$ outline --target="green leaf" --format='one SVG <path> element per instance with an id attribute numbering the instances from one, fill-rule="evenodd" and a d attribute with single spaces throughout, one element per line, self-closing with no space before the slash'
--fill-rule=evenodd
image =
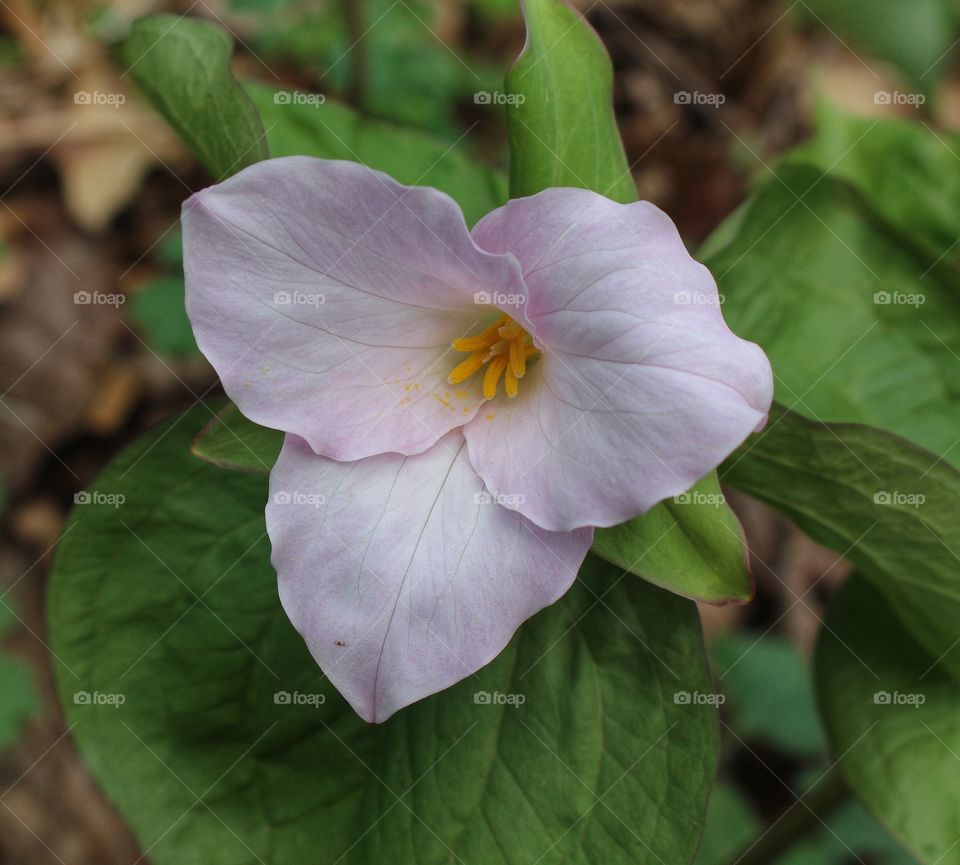
<path id="1" fill-rule="evenodd" d="M 746 567 L 745 541 L 739 521 L 727 505 L 715 473 L 711 473 L 689 491 L 657 506 L 645 515 L 615 527 L 597 530 L 593 550 L 613 563 L 673 592 L 710 603 L 745 602 L 751 599 L 755 587 Z"/>
<path id="2" fill-rule="evenodd" d="M 741 738 L 761 742 L 792 756 L 801 757 L 817 756 L 823 752 L 826 744 L 817 715 L 809 666 L 789 639 L 771 633 L 759 634 L 744 632 L 721 635 L 710 648 L 717 667 L 717 682 L 727 699 L 726 708 L 730 718 L 729 722 Z"/>
<path id="3" fill-rule="evenodd" d="M 246 89 L 264 120 L 272 156 L 309 155 L 324 158 L 356 161 L 388 174 L 403 184 L 430 186 L 440 189 L 459 203 L 470 225 L 506 201 L 506 180 L 500 172 L 476 163 L 456 147 L 434 139 L 422 133 L 403 129 L 381 121 L 365 119 L 348 108 L 333 101 L 313 102 L 278 101 L 277 90 L 250 82 Z"/>
<path id="4" fill-rule="evenodd" d="M 914 122 L 898 119 L 861 118 L 848 115 L 826 103 L 821 103 L 817 111 L 816 136 L 789 154 L 785 163 L 811 165 L 854 186 L 882 218 L 921 249 L 928 267 L 942 260 L 955 264 L 960 260 L 960 210 L 955 206 L 960 197 L 960 138 L 950 133 L 937 131 Z"/>
<path id="5" fill-rule="evenodd" d="M 184 306 L 185 287 L 183 277 L 171 275 L 153 280 L 141 286 L 129 303 L 129 314 L 133 321 L 144 333 L 148 345 L 160 355 L 178 358 L 193 357 L 199 353 Z"/>
<path id="6" fill-rule="evenodd" d="M 944 265 L 936 266 L 882 222 L 852 187 L 807 166 L 785 166 L 758 194 L 743 217 L 739 233 L 706 262 L 718 279 L 727 322 L 736 333 L 763 346 L 775 371 L 777 399 L 808 416 L 833 421 L 860 422 L 891 430 L 960 465 L 960 448 L 954 447 L 960 427 L 960 362 L 953 346 L 960 345 L 960 275 Z"/>
<path id="7" fill-rule="evenodd" d="M 281 431 L 259 426 L 246 418 L 233 403 L 227 403 L 207 422 L 194 439 L 191 450 L 194 455 L 214 465 L 224 468 L 258 474 L 268 475 L 279 454 L 285 436 Z"/>
<path id="8" fill-rule="evenodd" d="M 956 642 L 960 608 L 960 524 L 955 517 L 960 509 L 960 472 L 923 449 L 891 433 L 861 425 L 818 423 L 776 405 L 766 430 L 753 437 L 720 468 L 723 480 L 782 511 L 813 539 L 839 552 L 853 562 L 888 600 L 911 632 L 936 656 L 945 655 L 943 663 L 960 678 L 960 651 L 950 651 Z"/>
<path id="9" fill-rule="evenodd" d="M 175 15 L 157 15 L 135 21 L 128 38 L 119 47 L 121 61 L 154 105 L 217 181 L 269 156 L 263 128 L 254 106 L 234 79 L 230 69 L 231 39 L 221 28 L 205 22 Z"/>
<path id="10" fill-rule="evenodd" d="M 524 6 L 527 34 L 525 47 L 506 77 L 505 86 L 510 100 L 506 105 L 511 151 L 510 184 L 511 197 L 529 196 L 547 188 L 561 186 L 588 188 L 621 202 L 636 201 L 636 191 L 615 120 L 612 103 L 613 69 L 603 44 L 581 15 L 562 0 L 526 0 Z"/>
<path id="11" fill-rule="evenodd" d="M 38 713 L 41 707 L 40 698 L 30 669 L 22 660 L 0 650 L 0 751 L 13 744 L 18 738 L 25 722 Z M 16 617 L 13 610 L 6 601 L 0 599 L 0 638 L 14 625 Z"/>
<path id="12" fill-rule="evenodd" d="M 940 659 L 921 645 L 903 626 L 890 604 L 863 578 L 855 575 L 830 602 L 825 627 L 820 633 L 815 660 L 818 694 L 833 751 L 848 782 L 874 814 L 925 865 L 959 865 L 960 847 L 957 843 L 957 803 L 960 799 L 960 690 Z"/>
<path id="13" fill-rule="evenodd" d="M 837 40 L 850 39 L 858 46 L 897 66 L 911 82 L 927 91 L 931 91 L 949 66 L 949 55 L 957 37 L 957 12 L 952 0 L 913 0 L 909 4 L 898 0 L 846 0 L 840 3 L 829 0 L 803 0 L 799 10 L 808 14 L 830 31 Z"/>
<path id="14" fill-rule="evenodd" d="M 762 825 L 747 797 L 736 787 L 729 783 L 718 782 L 714 787 L 709 800 L 702 842 L 694 865 L 726 865 L 735 859 L 736 855 L 747 848 L 751 842 L 762 830 Z"/>
<path id="15" fill-rule="evenodd" d="M 118 508 L 94 502 L 74 510 L 54 565 L 50 595 L 50 634 L 53 650 L 77 675 L 58 670 L 60 692 L 79 750 L 157 865 L 335 862 L 449 863 L 683 865 L 693 857 L 716 757 L 716 722 L 711 708 L 698 701 L 674 701 L 673 693 L 709 690 L 695 605 L 638 580 L 622 579 L 599 559 L 590 559 L 576 585 L 561 602 L 531 619 L 496 661 L 462 683 L 401 712 L 382 725 L 365 725 L 327 683 L 280 609 L 263 521 L 266 479 L 215 468 L 189 455 L 190 437 L 207 412 L 201 407 L 134 444 L 99 478 L 95 490 L 125 496 Z M 510 696 L 477 702 L 480 692 Z M 78 689 L 92 696 L 75 703 Z"/>

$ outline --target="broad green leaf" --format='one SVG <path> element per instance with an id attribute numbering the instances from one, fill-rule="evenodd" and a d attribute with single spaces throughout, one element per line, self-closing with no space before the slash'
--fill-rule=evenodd
<path id="1" fill-rule="evenodd" d="M 734 785 L 719 781 L 712 790 L 708 806 L 702 841 L 694 865 L 727 865 L 736 859 L 736 855 L 747 848 L 751 842 L 763 831 L 761 823 L 747 797 Z"/>
<path id="2" fill-rule="evenodd" d="M 549 187 L 563 186 L 588 188 L 621 202 L 636 201 L 636 190 L 618 131 L 612 105 L 612 65 L 604 47 L 588 23 L 563 0 L 526 0 L 524 6 L 527 34 L 525 47 L 504 80 L 508 98 L 506 106 L 511 152 L 510 183 L 511 198 L 531 195 Z"/>
<path id="3" fill-rule="evenodd" d="M 615 527 L 597 530 L 593 550 L 624 569 L 640 575 L 649 581 L 682 595 L 711 603 L 744 602 L 751 599 L 755 587 L 746 567 L 745 541 L 740 523 L 727 505 L 715 473 L 711 473 L 689 491 L 659 505 L 643 516 Z"/>
<path id="4" fill-rule="evenodd" d="M 127 307 L 132 320 L 143 332 L 148 345 L 160 355 L 178 358 L 195 356 L 199 353 L 184 306 L 185 285 L 182 275 L 169 275 L 152 280 L 141 286 L 131 299 Z"/>
<path id="5" fill-rule="evenodd" d="M 908 3 L 898 0 L 845 0 L 839 3 L 828 0 L 804 0 L 796 7 L 800 14 L 808 14 L 851 51 L 844 40 L 852 40 L 855 49 L 864 49 L 879 58 L 894 63 L 914 85 L 926 91 L 931 91 L 949 66 L 949 55 L 959 34 L 956 8 L 952 0 L 912 0 Z"/>
<path id="6" fill-rule="evenodd" d="M 30 668 L 20 659 L 0 650 L 0 751 L 13 744 L 19 736 L 25 722 L 38 713 L 41 707 L 40 698 Z M 16 621 L 16 616 L 8 601 L 0 598 L 0 639 L 7 633 Z"/>
<path id="7" fill-rule="evenodd" d="M 960 608 L 960 472 L 921 448 L 886 431 L 855 424 L 821 424 L 776 405 L 766 430 L 753 437 L 721 467 L 721 479 L 782 511 L 813 539 L 833 549 L 853 562 L 890 602 L 903 622 L 935 656 L 945 655 L 943 663 L 960 678 L 960 651 L 950 651 L 956 642 Z"/>
<path id="8" fill-rule="evenodd" d="M 139 19 L 119 49 L 121 61 L 153 104 L 181 137 L 216 180 L 220 180 L 268 156 L 263 127 L 255 109 L 230 71 L 231 39 L 223 30 L 213 24 L 181 16 L 158 15 Z"/>
<path id="9" fill-rule="evenodd" d="M 855 575 L 832 600 L 818 643 L 815 662 L 819 700 L 833 751 L 848 782 L 876 816 L 924 865 L 959 865 L 957 806 L 960 796 L 960 689 L 940 658 L 928 651 L 905 629 L 889 603 L 865 579 Z"/>
<path id="10" fill-rule="evenodd" d="M 494 662 L 467 680 L 376 725 L 363 724 L 324 679 L 280 609 L 262 519 L 266 479 L 217 469 L 189 455 L 190 436 L 207 414 L 201 406 L 175 425 L 159 429 L 131 447 L 98 479 L 95 490 L 126 496 L 119 508 L 93 503 L 74 511 L 54 565 L 50 598 L 50 634 L 53 650 L 77 675 L 58 669 L 60 695 L 83 757 L 157 865 L 239 865 L 243 863 L 443 863 L 685 865 L 694 855 L 716 756 L 716 725 L 712 710 L 700 701 L 674 700 L 674 693 L 710 691 L 694 605 L 591 559 L 565 599 L 532 619 Z"/>
<path id="11" fill-rule="evenodd" d="M 448 194 L 459 203 L 470 225 L 506 201 L 506 180 L 500 172 L 473 161 L 455 146 L 436 140 L 420 132 L 400 128 L 385 122 L 363 118 L 347 107 L 330 100 L 321 102 L 295 101 L 291 95 L 251 82 L 246 88 L 263 119 L 272 156 L 309 155 L 325 158 L 356 161 L 385 172 L 403 184 L 433 186 Z"/>
<path id="12" fill-rule="evenodd" d="M 726 697 L 725 708 L 730 724 L 741 738 L 762 743 L 775 748 L 786 754 L 802 758 L 821 754 L 825 748 L 823 732 L 817 716 L 809 665 L 789 640 L 774 633 L 741 632 L 722 635 L 711 645 L 711 654 L 715 662 L 717 684 Z"/>
<path id="13" fill-rule="evenodd" d="M 726 320 L 735 332 L 762 345 L 770 358 L 776 378 L 776 399 L 808 416 L 833 421 L 861 422 L 893 431 L 960 465 L 960 448 L 955 447 L 960 426 L 960 360 L 954 347 L 960 345 L 960 275 L 943 264 L 931 268 L 931 262 L 886 225 L 850 186 L 806 166 L 782 166 L 776 178 L 769 181 L 746 211 L 735 239 L 706 261 L 719 281 Z"/>
<path id="14" fill-rule="evenodd" d="M 278 456 L 283 443 L 283 432 L 260 426 L 248 420 L 233 403 L 228 403 L 217 412 L 215 417 L 209 419 L 194 439 L 191 448 L 194 455 L 214 465 L 224 468 L 258 474 L 268 474 Z"/>
<path id="15" fill-rule="evenodd" d="M 815 137 L 787 155 L 786 164 L 806 163 L 850 183 L 886 221 L 923 250 L 927 267 L 943 260 L 956 264 L 960 259 L 960 211 L 955 204 L 960 198 L 960 138 L 908 120 L 853 117 L 824 102 L 818 108 Z"/>

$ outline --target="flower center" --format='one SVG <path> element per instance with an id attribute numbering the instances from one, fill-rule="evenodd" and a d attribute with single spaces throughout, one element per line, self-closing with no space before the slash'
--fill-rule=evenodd
<path id="1" fill-rule="evenodd" d="M 531 336 L 508 315 L 504 314 L 492 325 L 476 336 L 454 339 L 451 346 L 457 351 L 468 353 L 468 357 L 453 368 L 448 376 L 448 383 L 456 385 L 468 379 L 485 367 L 482 385 L 484 399 L 491 399 L 496 395 L 499 383 L 502 377 L 506 395 L 510 398 L 516 397 L 519 389 L 519 380 L 525 375 L 527 358 L 540 352 L 533 346 Z"/>

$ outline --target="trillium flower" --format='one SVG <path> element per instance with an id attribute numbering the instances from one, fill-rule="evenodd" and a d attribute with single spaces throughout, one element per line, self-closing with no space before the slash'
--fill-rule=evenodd
<path id="1" fill-rule="evenodd" d="M 621 205 L 584 189 L 557 188 L 511 202 L 487 215 L 470 232 L 457 205 L 439 190 L 406 186 L 356 163 L 291 157 L 263 161 L 189 199 L 183 213 L 187 306 L 199 346 L 219 374 L 226 392 L 250 420 L 287 433 L 271 478 L 266 518 L 283 607 L 326 675 L 362 717 L 372 722 L 470 675 L 497 656 L 523 621 L 567 592 L 592 542 L 594 528 L 618 524 L 689 488 L 765 422 L 772 395 L 772 373 L 763 351 L 733 334 L 723 322 L 716 285 L 707 269 L 690 258 L 670 218 L 648 202 Z"/>

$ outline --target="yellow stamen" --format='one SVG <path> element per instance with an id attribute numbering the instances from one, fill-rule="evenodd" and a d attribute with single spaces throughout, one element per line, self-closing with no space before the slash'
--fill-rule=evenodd
<path id="1" fill-rule="evenodd" d="M 505 370 L 507 363 L 507 358 L 501 355 L 494 358 L 489 364 L 484 374 L 482 387 L 483 393 L 485 399 L 492 399 L 496 394 L 498 383 Z"/>
<path id="2" fill-rule="evenodd" d="M 489 347 L 498 341 L 499 331 L 500 327 L 508 320 L 505 315 L 495 323 L 480 334 L 472 337 L 463 337 L 453 340 L 452 346 L 456 351 L 470 352 Z"/>
<path id="3" fill-rule="evenodd" d="M 501 377 L 504 379 L 504 390 L 509 398 L 517 397 L 519 387 L 519 380 L 525 375 L 527 358 L 540 353 L 532 344 L 529 336 L 522 326 L 507 315 L 502 315 L 499 319 L 476 336 L 457 338 L 450 343 L 455 350 L 469 352 L 469 356 L 454 367 L 448 376 L 449 383 L 455 385 L 465 381 L 486 365 L 482 381 L 482 391 L 485 399 L 491 399 L 496 395 Z"/>
<path id="4" fill-rule="evenodd" d="M 518 379 L 514 373 L 512 367 L 508 366 L 505 371 L 504 380 L 504 384 L 505 392 L 508 398 L 512 399 L 516 397 L 519 391 L 519 384 Z"/>
<path id="5" fill-rule="evenodd" d="M 521 378 L 525 375 L 526 361 L 525 345 L 522 337 L 511 340 L 509 347 L 509 369 L 512 375 L 517 379 Z"/>
<path id="6" fill-rule="evenodd" d="M 482 349 L 474 352 L 451 370 L 448 376 L 448 382 L 455 385 L 464 381 L 477 372 L 483 366 L 486 350 Z"/>

